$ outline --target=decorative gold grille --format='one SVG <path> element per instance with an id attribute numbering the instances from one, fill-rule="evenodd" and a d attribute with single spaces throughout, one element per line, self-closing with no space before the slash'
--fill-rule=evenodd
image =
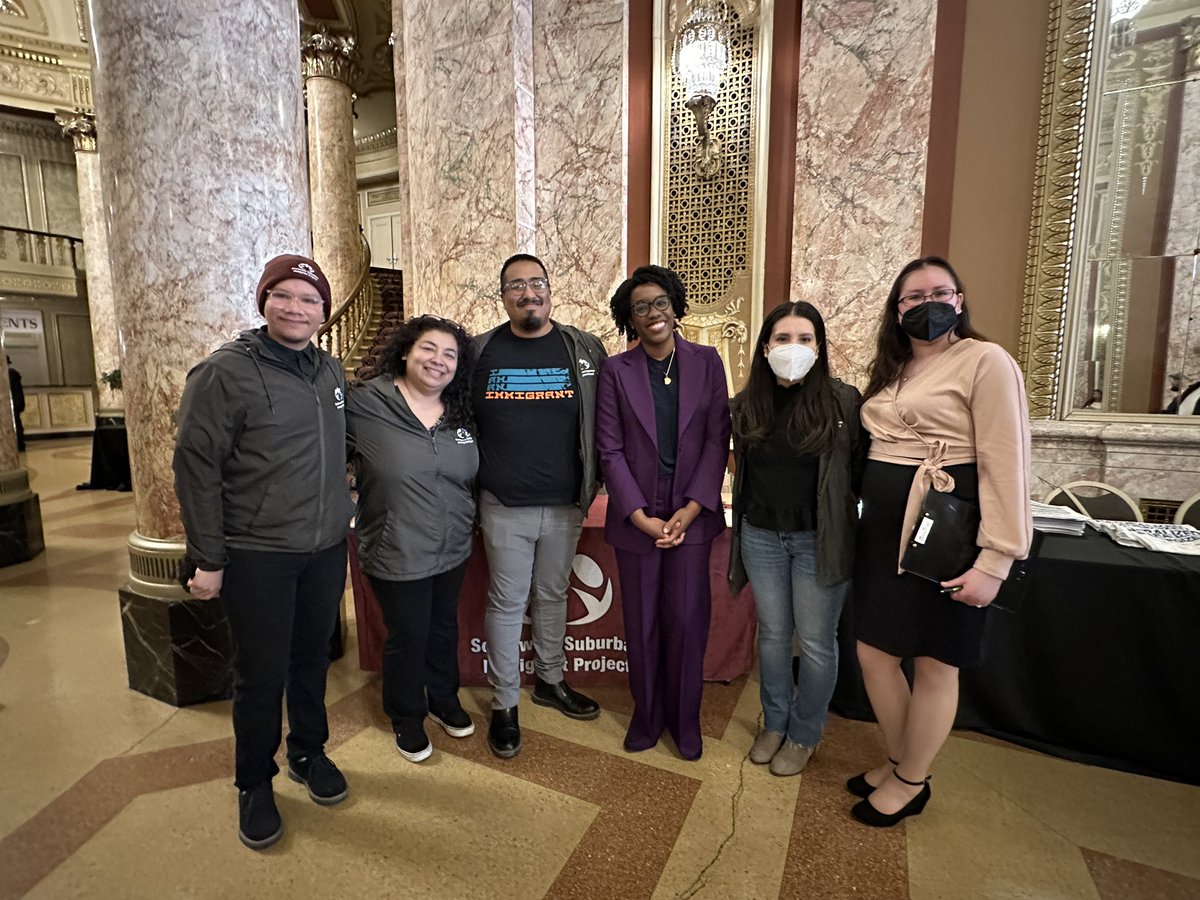
<path id="1" fill-rule="evenodd" d="M 729 62 L 710 121 L 714 137 L 719 141 L 722 155 L 721 171 L 711 179 L 704 179 L 695 172 L 696 124 L 692 113 L 685 107 L 684 85 L 673 72 L 670 78 L 670 110 L 664 204 L 666 264 L 682 276 L 692 307 L 713 307 L 722 302 L 736 273 L 749 268 L 751 257 L 754 139 L 754 124 L 757 114 L 754 84 L 755 32 L 734 24 L 730 32 Z"/>
<path id="2" fill-rule="evenodd" d="M 740 388 L 748 374 L 747 345 L 751 339 L 750 272 L 752 268 L 755 182 L 755 149 L 758 96 L 755 74 L 758 35 L 754 29 L 742 27 L 736 13 L 730 10 L 730 43 L 726 70 L 709 123 L 721 151 L 721 169 L 709 180 L 696 173 L 696 121 L 685 105 L 684 85 L 672 71 L 668 79 L 670 93 L 662 203 L 663 241 L 667 266 L 678 273 L 686 286 L 691 311 L 683 326 L 688 338 L 716 346 L 726 363 L 731 391 Z"/>

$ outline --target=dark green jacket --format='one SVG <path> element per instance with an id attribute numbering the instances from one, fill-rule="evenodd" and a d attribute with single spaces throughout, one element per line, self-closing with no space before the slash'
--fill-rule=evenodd
<path id="1" fill-rule="evenodd" d="M 822 585 L 831 585 L 848 579 L 853 571 L 858 518 L 857 499 L 869 444 L 869 435 L 862 429 L 859 414 L 861 395 L 857 389 L 836 379 L 830 379 L 842 415 L 832 448 L 820 456 L 818 466 L 816 576 Z M 741 519 L 744 506 L 742 495 L 746 462 L 746 448 L 737 431 L 738 418 L 735 412 L 733 438 L 735 469 L 733 485 L 733 523 L 728 579 L 731 590 L 736 593 L 749 582 L 741 559 L 740 542 Z M 735 411 L 740 395 L 732 401 Z"/>

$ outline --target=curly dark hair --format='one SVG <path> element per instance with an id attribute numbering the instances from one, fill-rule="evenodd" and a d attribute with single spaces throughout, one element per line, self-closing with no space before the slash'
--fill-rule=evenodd
<path id="1" fill-rule="evenodd" d="M 787 427 L 788 442 L 799 454 L 819 454 L 831 448 L 842 413 L 833 392 L 829 367 L 825 324 L 819 311 L 809 302 L 796 301 L 779 304 L 765 318 L 756 341 L 746 386 L 736 395 L 732 404 L 733 428 L 736 439 L 747 445 L 762 443 L 769 439 L 775 427 L 774 387 L 777 380 L 765 355 L 776 324 L 785 317 L 798 316 L 807 319 L 812 323 L 818 351 L 816 362 L 803 381 L 799 396 L 792 405 Z"/>
<path id="2" fill-rule="evenodd" d="M 610 301 L 610 310 L 618 332 L 628 340 L 637 336 L 632 324 L 632 309 L 631 296 L 634 289 L 640 285 L 653 284 L 663 289 L 669 298 L 677 321 L 683 319 L 689 309 L 683 283 L 675 272 L 667 268 L 655 265 L 645 265 L 637 268 L 615 291 Z"/>
<path id="3" fill-rule="evenodd" d="M 474 433 L 475 427 L 470 399 L 471 384 L 476 358 L 475 348 L 465 329 L 456 322 L 434 315 L 419 315 L 411 318 L 402 324 L 383 352 L 380 367 L 383 373 L 393 378 L 405 376 L 406 370 L 406 358 L 411 349 L 424 334 L 436 330 L 453 336 L 457 344 L 458 358 L 456 372 L 450 383 L 443 389 L 441 398 L 445 409 L 444 420 L 450 427 L 463 428 Z"/>
<path id="4" fill-rule="evenodd" d="M 964 285 L 953 267 L 942 257 L 930 255 L 912 260 L 903 267 L 893 283 L 880 318 L 876 343 L 876 352 L 868 371 L 868 385 L 864 395 L 864 400 L 874 396 L 898 378 L 904 366 L 912 356 L 911 340 L 899 325 L 899 306 L 900 294 L 904 280 L 914 272 L 927 267 L 937 267 L 946 271 L 953 281 L 957 292 L 963 296 L 961 311 L 953 333 L 960 338 L 987 339 L 971 327 Z"/>

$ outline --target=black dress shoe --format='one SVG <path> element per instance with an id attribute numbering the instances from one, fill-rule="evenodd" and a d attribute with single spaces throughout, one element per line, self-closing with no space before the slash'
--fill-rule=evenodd
<path id="1" fill-rule="evenodd" d="M 507 759 L 515 756 L 521 750 L 521 738 L 518 717 L 518 707 L 493 710 L 489 728 L 488 739 L 489 747 L 496 756 Z"/>
<path id="2" fill-rule="evenodd" d="M 594 700 L 570 688 L 565 681 L 554 684 L 547 683 L 538 677 L 531 697 L 535 703 L 554 708 L 571 718 L 581 720 L 592 720 L 600 715 L 600 707 Z"/>
<path id="3" fill-rule="evenodd" d="M 922 812 L 931 796 L 931 789 L 927 779 L 920 782 L 912 782 L 904 779 L 893 771 L 893 775 L 906 784 L 914 786 L 923 785 L 918 794 L 896 813 L 890 814 L 882 813 L 871 804 L 869 799 L 863 799 L 852 808 L 851 813 L 859 822 L 874 827 L 892 827 L 907 817 L 918 815 Z"/>

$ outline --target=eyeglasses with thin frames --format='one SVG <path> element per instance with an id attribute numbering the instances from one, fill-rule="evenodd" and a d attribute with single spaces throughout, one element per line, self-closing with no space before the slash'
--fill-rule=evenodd
<path id="1" fill-rule="evenodd" d="M 942 287 L 929 292 L 913 292 L 904 296 L 899 299 L 899 304 L 911 306 L 931 300 L 944 303 L 952 301 L 958 293 L 955 289 Z"/>
<path id="2" fill-rule="evenodd" d="M 319 296 L 315 297 L 304 295 L 294 295 L 285 291 L 271 289 L 267 294 L 267 297 L 283 305 L 288 305 L 295 301 L 300 303 L 302 307 L 313 308 L 322 307 L 324 303 L 323 299 Z"/>
<path id="3" fill-rule="evenodd" d="M 631 310 L 634 315 L 639 317 L 643 317 L 647 316 L 652 308 L 659 311 L 665 311 L 672 305 L 669 296 L 664 294 L 653 298 L 648 301 L 640 301 L 632 305 Z"/>
<path id="4" fill-rule="evenodd" d="M 540 277 L 525 279 L 515 279 L 504 284 L 501 288 L 501 292 L 508 294 L 523 293 L 527 287 L 532 289 L 536 292 L 540 292 L 546 290 L 549 286 L 549 282 L 548 278 Z"/>

